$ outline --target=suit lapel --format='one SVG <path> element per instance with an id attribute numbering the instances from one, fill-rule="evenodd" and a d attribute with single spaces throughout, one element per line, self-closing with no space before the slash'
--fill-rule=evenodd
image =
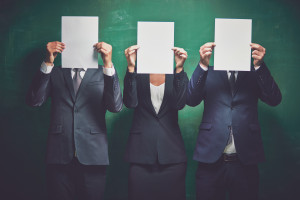
<path id="1" fill-rule="evenodd" d="M 145 91 L 141 92 L 145 95 L 144 102 L 145 103 L 147 108 L 149 108 L 150 112 L 152 112 L 152 114 L 156 116 L 156 113 L 151 100 L 150 84 L 150 80 L 149 76 L 151 75 L 147 74 L 144 74 L 140 77 L 142 77 L 142 86 L 143 84 L 142 90 L 144 87 Z"/>
<path id="2" fill-rule="evenodd" d="M 74 90 L 73 83 L 71 76 L 71 69 L 69 68 L 62 68 L 63 73 L 65 81 L 71 97 L 72 101 L 75 102 L 75 94 Z"/>
<path id="3" fill-rule="evenodd" d="M 171 75 L 167 74 L 165 76 L 165 85 L 164 94 L 161 106 L 158 113 L 159 116 L 167 104 L 169 95 L 171 94 L 172 90 L 173 78 L 171 77 L 175 75 Z"/>

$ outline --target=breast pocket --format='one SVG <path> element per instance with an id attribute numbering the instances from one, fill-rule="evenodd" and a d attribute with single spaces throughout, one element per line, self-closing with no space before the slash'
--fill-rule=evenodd
<path id="1" fill-rule="evenodd" d="M 94 81 L 90 82 L 86 85 L 89 86 L 100 85 L 104 85 L 104 82 L 102 81 Z"/>
<path id="2" fill-rule="evenodd" d="M 211 130 L 212 126 L 212 124 L 210 123 L 201 123 L 199 127 L 199 130 L 207 130 L 207 131 Z"/>

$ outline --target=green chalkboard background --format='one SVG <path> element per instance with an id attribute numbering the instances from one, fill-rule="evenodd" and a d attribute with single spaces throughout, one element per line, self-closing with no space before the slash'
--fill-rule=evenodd
<path id="1" fill-rule="evenodd" d="M 267 161 L 259 165 L 261 177 L 260 192 L 260 198 L 264 200 L 286 200 L 300 199 L 300 114 L 300 89 L 300 49 L 300 24 L 299 3 L 295 0 L 153 0 L 0 0 L 0 103 L 1 107 L 0 122 L 0 198 L 4 200 L 11 199 L 41 200 L 46 199 L 45 180 L 45 165 L 44 161 L 47 131 L 49 125 L 50 101 L 38 108 L 32 108 L 25 105 L 25 95 L 34 73 L 38 70 L 43 58 L 45 46 L 48 41 L 61 40 L 61 16 L 99 16 L 99 41 L 104 41 L 113 45 L 113 61 L 122 81 L 126 70 L 126 60 L 123 54 L 124 49 L 131 45 L 136 44 L 137 30 L 137 21 L 175 21 L 175 45 L 186 49 L 189 55 L 185 65 L 185 70 L 190 77 L 199 60 L 198 50 L 201 45 L 214 39 L 214 18 L 232 18 L 253 19 L 253 34 L 252 41 L 263 45 L 267 50 L 265 60 L 278 84 L 283 94 L 283 100 L 281 104 L 274 108 L 259 102 L 259 113 Z M 123 161 L 123 155 L 132 117 L 132 110 L 125 108 L 118 114 L 107 113 L 107 118 L 111 164 L 108 170 L 106 196 L 106 200 L 120 200 L 127 199 L 127 192 L 128 164 Z M 194 176 L 197 164 L 192 158 L 198 127 L 202 116 L 203 104 L 195 108 L 186 106 L 180 113 L 179 119 L 189 160 L 186 179 L 187 199 L 195 200 L 195 180 Z M 60 56 L 55 63 L 60 64 Z M 123 80 L 120 85 L 123 89 Z"/>

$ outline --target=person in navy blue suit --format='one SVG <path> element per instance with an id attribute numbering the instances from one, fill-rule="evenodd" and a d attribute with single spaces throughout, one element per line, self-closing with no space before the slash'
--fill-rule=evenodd
<path id="1" fill-rule="evenodd" d="M 251 43 L 253 63 L 251 70 L 247 72 L 241 71 L 215 71 L 212 65 L 209 68 L 209 61 L 216 43 L 206 43 L 199 49 L 200 57 L 200 61 L 195 70 L 188 84 L 187 105 L 192 106 L 196 106 L 203 101 L 204 105 L 203 117 L 199 129 L 196 147 L 194 152 L 193 159 L 199 162 L 196 174 L 196 182 L 197 200 L 225 200 L 227 192 L 231 200 L 254 200 L 258 199 L 259 176 L 257 164 L 265 160 L 258 116 L 258 99 L 271 106 L 275 106 L 279 104 L 282 98 L 281 93 L 269 70 L 263 60 L 266 52 L 265 48 L 258 44 Z"/>

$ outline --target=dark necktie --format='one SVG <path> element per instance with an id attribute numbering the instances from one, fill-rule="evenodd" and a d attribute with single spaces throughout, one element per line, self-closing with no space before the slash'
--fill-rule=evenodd
<path id="1" fill-rule="evenodd" d="M 75 73 L 73 79 L 73 83 L 75 95 L 76 95 L 80 86 L 82 79 L 80 75 L 80 72 L 84 69 L 80 68 L 76 68 L 74 69 Z"/>
<path id="2" fill-rule="evenodd" d="M 235 75 L 235 71 L 229 71 L 230 73 L 229 81 L 230 85 L 230 89 L 231 89 L 232 96 L 234 95 L 235 87 L 235 79 L 236 81 Z M 232 136 L 233 138 L 232 133 L 232 127 L 230 126 L 229 128 L 230 132 L 227 144 L 228 145 L 232 143 Z"/>
<path id="3" fill-rule="evenodd" d="M 236 80 L 235 75 L 235 71 L 229 71 L 230 73 L 229 84 L 230 82 L 230 87 L 232 95 L 233 96 L 234 95 L 235 87 L 235 82 Z"/>

